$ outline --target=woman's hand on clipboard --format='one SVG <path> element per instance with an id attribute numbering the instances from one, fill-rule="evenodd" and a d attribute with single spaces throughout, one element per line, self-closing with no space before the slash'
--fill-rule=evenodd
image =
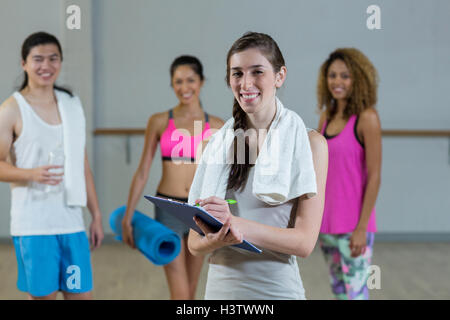
<path id="1" fill-rule="evenodd" d="M 199 205 L 210 214 L 223 223 L 228 219 L 232 219 L 233 216 L 230 210 L 228 201 L 214 196 L 212 196 L 205 199 L 198 199 L 194 202 Z"/>
<path id="2" fill-rule="evenodd" d="M 201 219 L 194 217 L 195 222 L 205 235 L 205 239 L 212 248 L 216 249 L 225 246 L 242 243 L 243 239 L 243 235 L 236 226 L 232 225 L 232 215 L 229 209 L 228 203 L 226 200 L 215 197 L 210 197 L 203 200 L 199 199 L 194 203 L 198 204 L 210 214 L 223 223 L 222 227 L 219 231 L 215 232 L 211 229 Z"/>
<path id="3" fill-rule="evenodd" d="M 204 239 L 208 242 L 208 246 L 213 249 L 217 249 L 226 246 L 242 243 L 243 241 L 243 236 L 241 232 L 235 227 L 231 226 L 231 219 L 227 219 L 219 231 L 215 232 L 208 227 L 200 218 L 194 217 L 194 221 L 199 227 L 205 235 Z"/>

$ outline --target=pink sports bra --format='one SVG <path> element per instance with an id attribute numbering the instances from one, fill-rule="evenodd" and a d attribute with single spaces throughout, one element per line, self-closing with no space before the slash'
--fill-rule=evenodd
<path id="1" fill-rule="evenodd" d="M 161 136 L 160 141 L 162 160 L 190 160 L 191 162 L 195 162 L 195 157 L 198 145 L 204 140 L 211 136 L 212 133 L 210 129 L 208 114 L 205 111 L 205 126 L 202 133 L 194 136 L 185 135 L 175 127 L 173 116 L 173 110 L 169 110 L 169 122 L 167 127 Z"/>

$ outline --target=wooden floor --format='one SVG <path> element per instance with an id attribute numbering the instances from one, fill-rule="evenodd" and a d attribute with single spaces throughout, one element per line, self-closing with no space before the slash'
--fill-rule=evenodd
<path id="1" fill-rule="evenodd" d="M 379 265 L 381 278 L 381 289 L 371 289 L 370 298 L 375 300 L 384 299 L 450 299 L 450 244 L 446 243 L 375 243 L 372 265 Z M 94 271 L 94 298 L 99 299 L 168 299 L 169 295 L 163 269 L 152 264 L 138 252 L 117 243 L 107 243 L 92 254 L 92 259 Z M 312 255 L 306 259 L 299 259 L 300 271 L 308 299 L 334 299 L 329 288 L 327 269 L 319 248 L 317 246 Z M 17 290 L 16 285 L 17 269 L 15 255 L 12 245 L 6 244 L 0 244 L 0 299 L 25 299 L 27 295 Z M 197 294 L 197 299 L 203 299 L 207 270 L 205 263 L 202 273 Z"/>

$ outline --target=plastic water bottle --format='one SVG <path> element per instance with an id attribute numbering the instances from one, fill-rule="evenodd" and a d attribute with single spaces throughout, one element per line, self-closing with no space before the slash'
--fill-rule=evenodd
<path id="1" fill-rule="evenodd" d="M 48 171 L 51 173 L 64 173 L 64 166 L 65 158 L 63 146 L 60 144 L 58 147 L 53 150 L 49 152 L 48 159 L 48 164 L 50 165 L 54 165 L 61 166 L 61 168 L 57 168 L 51 169 Z M 57 193 L 62 191 L 63 189 L 63 176 L 58 177 L 62 180 L 59 184 L 55 185 L 46 185 L 45 192 L 48 193 Z"/>

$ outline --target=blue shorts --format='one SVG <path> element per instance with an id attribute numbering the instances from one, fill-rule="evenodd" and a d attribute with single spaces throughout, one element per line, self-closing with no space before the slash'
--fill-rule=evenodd
<path id="1" fill-rule="evenodd" d="M 20 236 L 13 237 L 13 241 L 15 248 L 18 266 L 18 277 L 17 286 L 19 290 L 26 292 L 35 297 L 47 296 L 56 291 L 62 291 L 70 293 L 82 293 L 91 291 L 93 286 L 89 244 L 85 231 L 79 233 L 52 235 Z"/>

